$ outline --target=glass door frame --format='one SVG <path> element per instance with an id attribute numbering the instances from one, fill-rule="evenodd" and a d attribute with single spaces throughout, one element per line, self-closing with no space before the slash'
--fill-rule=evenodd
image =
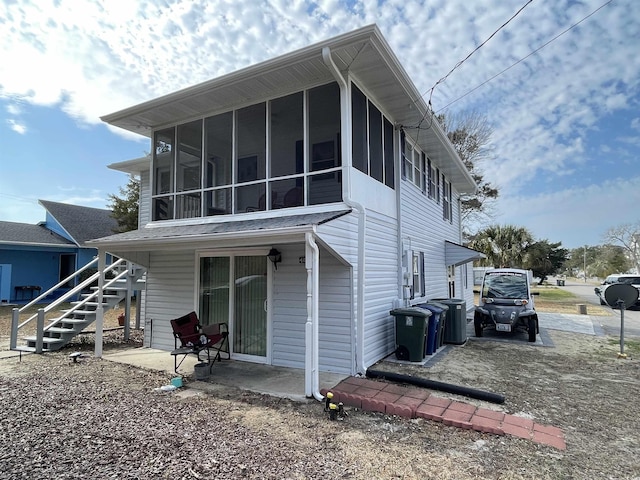
<path id="1" fill-rule="evenodd" d="M 202 258 L 213 257 L 225 257 L 229 258 L 229 309 L 227 321 L 229 329 L 229 337 L 228 342 L 231 360 L 232 359 L 256 363 L 271 364 L 272 352 L 272 317 L 273 289 L 272 285 L 273 277 L 273 265 L 268 261 L 267 255 L 271 246 L 242 249 L 226 250 L 206 250 L 197 252 L 196 257 L 196 267 L 195 277 L 196 283 L 194 303 L 200 316 L 200 267 Z M 266 354 L 264 357 L 239 353 L 233 351 L 235 332 L 235 283 L 233 280 L 235 277 L 235 257 L 254 256 L 263 257 L 266 264 L 267 279 L 266 318 Z"/>

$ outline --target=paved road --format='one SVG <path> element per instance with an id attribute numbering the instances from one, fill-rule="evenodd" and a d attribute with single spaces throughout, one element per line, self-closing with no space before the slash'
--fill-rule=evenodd
<path id="1" fill-rule="evenodd" d="M 581 297 L 587 305 L 587 311 L 589 311 L 589 305 L 600 305 L 599 298 L 595 295 L 594 288 L 599 285 L 589 283 L 585 283 L 566 281 L 564 287 L 558 287 Z M 608 335 L 619 336 L 621 319 L 619 310 L 613 310 L 606 306 L 602 307 L 611 311 L 612 315 L 608 316 L 599 316 L 589 315 L 595 326 L 599 325 L 603 332 Z M 640 338 L 640 310 L 636 306 L 633 310 L 628 309 L 624 311 L 625 330 L 624 328 L 625 338 L 635 337 Z M 555 284 L 555 278 L 549 280 Z"/>

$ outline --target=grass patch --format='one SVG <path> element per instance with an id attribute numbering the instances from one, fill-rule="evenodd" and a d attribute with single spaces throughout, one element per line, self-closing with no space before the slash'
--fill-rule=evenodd
<path id="1" fill-rule="evenodd" d="M 576 303 L 580 298 L 569 292 L 569 291 L 553 287 L 539 287 L 531 290 L 535 293 L 536 291 L 539 295 L 536 296 L 536 303 L 538 299 L 547 302 L 571 302 Z"/>
<path id="2" fill-rule="evenodd" d="M 630 356 L 636 357 L 640 357 L 640 340 L 632 339 L 625 339 L 624 344 L 624 353 Z M 607 340 L 608 345 L 614 346 L 619 349 L 620 343 L 619 338 L 613 337 L 608 337 Z"/>

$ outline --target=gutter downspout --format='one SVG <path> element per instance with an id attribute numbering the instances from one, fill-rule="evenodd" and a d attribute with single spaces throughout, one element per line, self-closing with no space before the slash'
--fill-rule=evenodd
<path id="1" fill-rule="evenodd" d="M 323 61 L 336 80 L 340 88 L 342 144 L 343 174 L 346 180 L 343 184 L 343 200 L 346 205 L 358 212 L 358 242 L 357 259 L 356 310 L 356 371 L 363 374 L 367 371 L 364 358 L 364 301 L 365 253 L 366 210 L 361 204 L 351 198 L 351 180 L 352 156 L 349 148 L 352 144 L 351 131 L 351 104 L 349 100 L 349 85 L 332 59 L 330 47 L 323 47 L 322 52 Z"/>
<path id="2" fill-rule="evenodd" d="M 305 259 L 305 265 L 307 272 L 307 321 L 305 325 L 305 343 L 306 347 L 305 366 L 305 395 L 309 397 L 313 396 L 317 401 L 322 401 L 324 397 L 319 390 L 319 250 L 314 238 L 314 233 L 308 232 L 305 235 L 306 246 Z"/>

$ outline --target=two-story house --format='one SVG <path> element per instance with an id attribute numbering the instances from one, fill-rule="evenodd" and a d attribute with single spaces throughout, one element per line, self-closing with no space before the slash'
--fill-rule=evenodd
<path id="1" fill-rule="evenodd" d="M 461 238 L 459 197 L 462 192 L 472 192 L 477 187 L 441 128 L 375 24 L 103 117 L 104 122 L 151 138 L 152 157 L 119 163 L 113 168 L 141 174 L 140 229 L 94 241 L 101 253 L 108 252 L 147 267 L 147 289 L 144 296 L 145 345 L 170 350 L 175 346 L 169 320 L 195 310 L 203 323 L 229 323 L 231 358 L 305 369 L 306 395 L 318 395 L 318 371 L 356 374 L 395 351 L 393 308 L 431 298 L 458 297 L 473 305 L 473 273 L 470 263 L 478 254 L 459 245 Z"/>

